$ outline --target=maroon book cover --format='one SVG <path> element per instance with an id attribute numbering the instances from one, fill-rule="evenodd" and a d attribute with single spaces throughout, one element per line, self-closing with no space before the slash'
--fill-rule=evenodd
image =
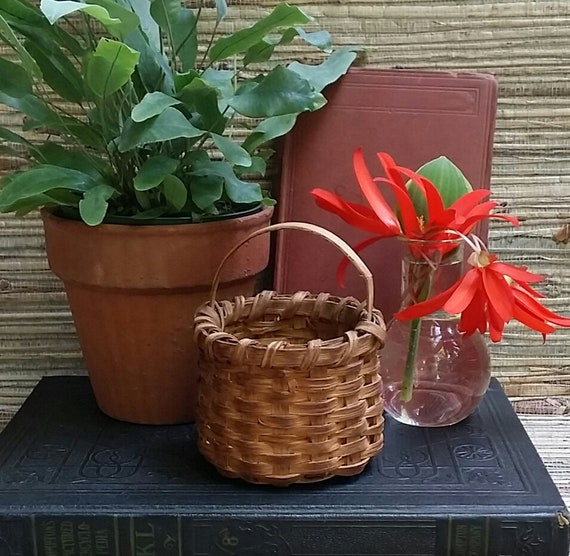
<path id="1" fill-rule="evenodd" d="M 405 70 L 384 70 L 355 68 L 324 92 L 329 102 L 322 110 L 303 115 L 284 143 L 278 217 L 280 221 L 303 221 L 317 224 L 329 229 L 353 245 L 368 237 L 366 233 L 353 229 L 339 218 L 317 207 L 310 193 L 311 188 L 319 187 L 330 190 L 352 201 L 364 203 L 353 171 L 352 154 L 357 147 L 362 147 L 372 176 L 381 176 L 383 172 L 375 154 L 383 150 L 392 155 L 398 164 L 414 169 L 441 155 L 447 156 L 461 169 L 474 188 L 489 188 L 497 94 L 497 83 L 493 75 Z M 344 289 L 336 283 L 336 267 L 343 256 L 319 238 L 294 231 L 281 232 L 277 240 L 274 287 L 278 292 L 287 293 L 303 290 L 364 298 L 364 284 L 354 269 L 348 269 Z M 398 239 L 381 240 L 361 254 L 375 277 L 375 305 L 382 310 L 387 320 L 397 310 L 400 296 L 400 263 L 403 249 Z M 486 228 L 477 231 L 486 240 Z"/>

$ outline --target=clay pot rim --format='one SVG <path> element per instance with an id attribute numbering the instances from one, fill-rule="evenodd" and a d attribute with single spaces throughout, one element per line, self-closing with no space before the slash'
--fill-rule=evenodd
<path id="1" fill-rule="evenodd" d="M 255 208 L 214 219 L 208 221 L 194 222 L 189 218 L 182 218 L 177 222 L 160 223 L 155 221 L 146 221 L 134 224 L 120 223 L 110 223 L 104 222 L 96 226 L 89 226 L 79 219 L 69 217 L 58 213 L 58 207 L 45 207 L 40 210 L 40 214 L 43 220 L 50 220 L 56 222 L 67 222 L 71 225 L 77 225 L 99 231 L 112 233 L 126 230 L 135 231 L 140 234 L 149 233 L 156 231 L 166 234 L 171 230 L 178 230 L 184 226 L 191 226 L 195 231 L 206 230 L 213 231 L 220 226 L 225 228 L 233 222 L 238 222 L 258 216 L 274 210 L 273 206 L 267 206 L 260 203 Z M 171 217 L 167 220 L 173 220 Z"/>
<path id="2" fill-rule="evenodd" d="M 106 224 L 91 227 L 81 221 L 67 219 L 55 215 L 49 210 L 42 210 L 46 249 L 49 265 L 53 273 L 65 282 L 106 288 L 147 290 L 164 289 L 185 289 L 207 284 L 209 288 L 219 262 L 240 238 L 267 224 L 272 216 L 274 207 L 268 207 L 252 215 L 214 222 L 157 226 L 137 226 Z M 249 268 L 264 240 L 256 238 L 244 251 L 243 256 Z M 244 278 L 244 269 L 235 262 L 224 271 L 224 282 Z"/>

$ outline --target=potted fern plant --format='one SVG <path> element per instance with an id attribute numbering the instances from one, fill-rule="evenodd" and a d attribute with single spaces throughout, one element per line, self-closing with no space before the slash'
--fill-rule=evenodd
<path id="1" fill-rule="evenodd" d="M 258 182 L 266 169 L 272 140 L 290 131 L 300 113 L 318 109 L 326 103 L 321 90 L 346 72 L 356 55 L 352 49 L 332 50 L 328 32 L 305 30 L 311 18 L 300 8 L 281 3 L 250 26 L 229 34 L 222 32 L 227 11 L 225 0 L 218 0 L 211 10 L 200 0 L 193 8 L 178 0 L 42 0 L 39 7 L 27 0 L 3 0 L 0 6 L 0 38 L 9 52 L 0 57 L 0 103 L 22 115 L 22 132 L 0 127 L 3 150 L 25 159 L 23 168 L 3 177 L 0 187 L 0 211 L 22 215 L 39 208 L 42 212 L 49 266 L 64 282 L 85 362 L 99 406 L 110 416 L 131 422 L 164 424 L 188 421 L 193 418 L 197 358 L 191 337 L 193 311 L 207 297 L 212 276 L 225 252 L 241 237 L 270 222 L 273 202 Z M 222 297 L 251 293 L 256 275 L 267 265 L 269 247 L 266 239 L 252 241 L 227 271 Z M 302 40 L 321 52 L 320 64 L 307 65 L 294 61 L 287 65 L 270 62 L 275 49 Z"/>

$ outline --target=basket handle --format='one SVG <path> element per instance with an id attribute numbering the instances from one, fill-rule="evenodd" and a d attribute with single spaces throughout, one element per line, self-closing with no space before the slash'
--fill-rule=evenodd
<path id="1" fill-rule="evenodd" d="M 286 229 L 290 229 L 306 231 L 318 236 L 322 237 L 338 248 L 349 260 L 356 268 L 365 281 L 367 291 L 366 298 L 366 305 L 368 316 L 368 320 L 372 320 L 374 293 L 373 278 L 371 272 L 362 260 L 352 248 L 343 240 L 328 230 L 316 225 L 304 222 L 282 222 L 284 223 L 273 224 L 255 231 L 244 238 L 229 251 L 222 260 L 215 274 L 212 285 L 210 303 L 215 304 L 219 284 L 221 271 L 224 265 L 231 256 L 244 244 L 255 237 L 268 232 Z"/>

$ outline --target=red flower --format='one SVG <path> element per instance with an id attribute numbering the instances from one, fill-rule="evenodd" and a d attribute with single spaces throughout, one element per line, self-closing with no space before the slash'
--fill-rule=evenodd
<path id="1" fill-rule="evenodd" d="M 411 320 L 409 342 L 400 397 L 403 402 L 409 401 L 412 394 L 415 362 L 420 338 L 420 318 L 440 310 L 459 317 L 459 330 L 467 336 L 477 331 L 484 333 L 488 330 L 492 342 L 501 341 L 505 325 L 512 320 L 516 320 L 545 336 L 555 331 L 555 326 L 570 327 L 570 320 L 547 309 L 536 299 L 544 297 L 530 285 L 544 279 L 524 268 L 500 262 L 496 256 L 488 253 L 482 241 L 473 235 L 473 243 L 467 236 L 480 221 L 491 218 L 500 218 L 514 225 L 520 224 L 515 217 L 491 213 L 498 203 L 486 200 L 490 193 L 486 190 L 469 191 L 461 176 L 444 158 L 433 161 L 432 171 L 436 170 L 442 179 L 436 184 L 415 172 L 400 166 L 386 153 L 377 153 L 386 177 L 373 179 L 365 163 L 362 148 L 353 153 L 353 166 L 359 186 L 368 206 L 350 202 L 337 195 L 322 189 L 313 189 L 311 192 L 318 206 L 337 215 L 349 224 L 373 235 L 353 247 L 357 252 L 386 237 L 400 236 L 408 240 L 409 251 L 412 257 L 427 264 L 418 266 L 422 271 L 408 277 L 410 290 L 406 299 L 413 299 L 412 304 L 394 315 L 398 320 Z M 452 286 L 440 294 L 430 297 L 431 281 L 440 261 L 456 246 L 460 237 L 475 250 L 468 260 L 472 268 Z M 390 206 L 378 188 L 378 183 L 385 184 L 391 189 L 396 203 L 395 209 Z M 345 257 L 337 269 L 337 278 L 341 285 L 348 261 Z M 423 199 L 419 202 L 417 188 L 407 189 L 410 181 L 416 186 Z"/>
<path id="2" fill-rule="evenodd" d="M 480 203 L 491 193 L 487 190 L 476 190 L 464 194 L 449 207 L 445 207 L 440 193 L 434 184 L 422 176 L 406 168 L 396 165 L 393 159 L 386 153 L 378 153 L 378 157 L 388 178 L 373 178 L 367 168 L 363 155 L 362 149 L 358 147 L 353 156 L 353 164 L 356 177 L 361 190 L 369 206 L 350 202 L 335 194 L 316 187 L 311 192 L 318 206 L 341 217 L 347 223 L 362 230 L 376 234 L 381 237 L 401 236 L 411 239 L 456 239 L 457 235 L 450 234 L 450 230 L 466 234 L 470 232 L 477 223 L 486 218 L 502 218 L 518 226 L 518 220 L 510 216 L 489 213 L 498 203 L 491 201 Z M 428 218 L 424 223 L 422 216 L 418 216 L 403 176 L 413 181 L 426 198 Z M 400 218 L 389 205 L 379 190 L 376 182 L 386 183 L 394 193 Z"/>
<path id="3" fill-rule="evenodd" d="M 481 202 L 491 194 L 488 190 L 475 190 L 464 194 L 449 206 L 445 207 L 442 197 L 436 186 L 426 178 L 406 168 L 397 165 L 388 153 L 377 153 L 387 178 L 373 178 L 367 168 L 361 147 L 353 153 L 353 167 L 360 188 L 369 206 L 347 201 L 340 196 L 325 190 L 317 188 L 310 191 L 318 206 L 337 215 L 352 226 L 375 235 L 354 246 L 355 251 L 359 252 L 379 240 L 387 237 L 400 236 L 415 240 L 444 240 L 454 239 L 467 234 L 482 220 L 492 218 L 500 218 L 508 221 L 515 225 L 520 224 L 516 218 L 506 215 L 490 213 L 499 203 L 492 201 Z M 413 181 L 425 197 L 427 208 L 427 218 L 418 215 L 406 184 L 408 179 Z M 377 181 L 389 185 L 395 197 L 397 205 L 397 213 L 388 203 L 378 188 Z M 348 264 L 348 260 L 343 260 L 337 271 L 337 279 L 342 285 L 344 272 Z M 455 245 L 447 241 L 435 247 L 444 254 Z M 417 249 L 417 244 L 411 244 L 413 249 Z M 412 253 L 418 257 L 421 253 Z"/>
<path id="4" fill-rule="evenodd" d="M 544 338 L 555 330 L 554 326 L 570 327 L 570 319 L 556 314 L 545 307 L 535 298 L 545 297 L 528 284 L 543 281 L 541 276 L 528 272 L 525 267 L 519 267 L 498 261 L 495 255 L 483 251 L 473 253 L 468 260 L 473 267 L 459 280 L 445 291 L 425 301 L 413 304 L 395 315 L 398 320 L 411 320 L 420 318 L 442 309 L 449 314 L 461 314 L 459 329 L 468 336 L 478 330 L 482 333 L 486 332 L 488 327 L 491 340 L 496 343 L 501 340 L 505 324 L 514 319 L 542 334 Z"/>

